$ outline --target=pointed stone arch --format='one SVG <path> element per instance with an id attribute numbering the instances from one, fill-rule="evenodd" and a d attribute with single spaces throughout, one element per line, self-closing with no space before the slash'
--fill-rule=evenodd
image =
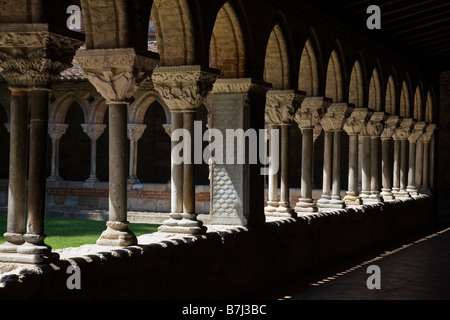
<path id="1" fill-rule="evenodd" d="M 71 105 L 75 102 L 80 106 L 83 112 L 85 121 L 87 121 L 89 117 L 89 112 L 90 108 L 89 103 L 87 100 L 73 92 L 67 92 L 59 98 L 51 105 L 49 117 L 49 123 L 65 123 L 66 114 Z"/>
<path id="2" fill-rule="evenodd" d="M 245 46 L 241 26 L 238 18 L 233 8 L 229 2 L 226 2 L 219 11 L 216 18 L 210 41 L 210 48 L 209 52 L 210 66 L 220 70 L 222 76 L 226 78 L 239 78 L 245 76 L 246 72 L 246 61 Z"/>
<path id="3" fill-rule="evenodd" d="M 353 66 L 350 78 L 349 89 L 349 103 L 353 104 L 357 107 L 364 107 L 364 79 L 360 62 L 356 60 Z"/>
<path id="4" fill-rule="evenodd" d="M 151 17 L 153 21 L 156 35 L 158 52 L 160 56 L 160 66 L 181 65 L 190 65 L 195 63 L 195 45 L 193 31 L 194 29 L 191 14 L 187 0 L 154 0 L 151 9 Z"/>
<path id="5" fill-rule="evenodd" d="M 337 50 L 333 50 L 328 61 L 326 76 L 325 91 L 325 95 L 333 100 L 333 102 L 342 102 L 344 98 L 343 91 L 343 83 L 342 66 Z"/>
<path id="6" fill-rule="evenodd" d="M 432 87 L 428 92 L 426 100 L 425 111 L 425 121 L 429 123 L 432 123 L 433 121 L 433 112 L 434 112 L 433 108 L 434 108 L 433 98 Z"/>
<path id="7" fill-rule="evenodd" d="M 165 113 L 166 119 L 166 123 L 170 123 L 170 113 L 169 109 L 162 99 L 154 92 L 149 91 L 144 93 L 136 99 L 133 103 L 129 105 L 128 118 L 129 123 L 135 123 L 142 124 L 147 110 L 154 101 L 158 101 Z"/>
<path id="8" fill-rule="evenodd" d="M 368 108 L 372 109 L 376 111 L 381 111 L 382 107 L 381 98 L 381 88 L 380 77 L 377 68 L 374 68 L 369 84 L 368 106 Z"/>
<path id="9" fill-rule="evenodd" d="M 418 84 L 415 91 L 414 98 L 413 117 L 414 119 L 418 121 L 422 121 L 423 119 L 423 112 L 422 97 L 422 93 L 421 86 L 422 85 Z"/>
<path id="10" fill-rule="evenodd" d="M 313 46 L 312 40 L 308 39 L 305 43 L 302 53 L 300 61 L 298 83 L 298 89 L 306 92 L 306 96 L 319 96 L 319 72 L 318 61 L 316 53 Z"/>
<path id="11" fill-rule="evenodd" d="M 394 79 L 393 75 L 390 75 L 387 82 L 385 100 L 385 112 L 390 114 L 393 115 L 399 115 L 397 114 L 396 105 L 396 88 Z"/>
<path id="12" fill-rule="evenodd" d="M 411 110 L 411 104 L 409 90 L 409 86 L 407 81 L 406 78 L 403 82 L 401 91 L 400 96 L 400 104 L 399 115 L 403 117 L 409 118 L 411 115 L 410 108 Z"/>
<path id="13" fill-rule="evenodd" d="M 264 68 L 264 81 L 272 84 L 273 89 L 283 90 L 285 89 L 289 89 L 290 85 L 289 81 L 290 77 L 289 70 L 289 60 L 286 39 L 282 30 L 279 24 L 276 24 L 270 34 L 266 49 Z"/>

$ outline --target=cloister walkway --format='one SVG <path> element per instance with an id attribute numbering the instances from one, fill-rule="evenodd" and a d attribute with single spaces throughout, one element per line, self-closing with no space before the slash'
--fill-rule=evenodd
<path id="1" fill-rule="evenodd" d="M 409 237 L 383 246 L 309 275 L 305 278 L 300 278 L 287 283 L 258 298 L 276 300 L 450 300 L 450 223 L 446 222 L 425 233 Z M 377 265 L 380 269 L 381 289 L 368 289 L 366 282 L 373 273 L 368 271 L 369 265 Z"/>

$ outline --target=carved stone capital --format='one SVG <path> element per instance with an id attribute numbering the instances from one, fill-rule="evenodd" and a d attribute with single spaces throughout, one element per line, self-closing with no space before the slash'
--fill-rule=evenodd
<path id="1" fill-rule="evenodd" d="M 269 90 L 266 95 L 265 119 L 269 124 L 280 125 L 286 125 L 291 124 L 294 119 L 294 116 L 301 103 L 304 98 L 304 94 L 298 91 L 294 90 Z"/>
<path id="2" fill-rule="evenodd" d="M 317 138 L 321 135 L 322 130 L 322 126 L 321 126 L 320 122 L 318 123 L 314 126 L 313 133 L 313 142 L 315 142 Z"/>
<path id="3" fill-rule="evenodd" d="M 417 122 L 414 126 L 411 133 L 408 138 L 409 142 L 417 142 L 417 141 L 424 132 L 426 126 L 427 126 L 425 122 Z"/>
<path id="4" fill-rule="evenodd" d="M 62 135 L 65 134 L 67 129 L 69 125 L 68 124 L 56 123 L 49 123 L 48 126 L 48 133 L 53 142 L 61 139 Z"/>
<path id="5" fill-rule="evenodd" d="M 420 136 L 419 140 L 422 142 L 427 143 L 429 143 L 434 133 L 437 129 L 436 125 L 434 124 L 428 124 L 426 128 L 424 133 Z"/>
<path id="6" fill-rule="evenodd" d="M 370 118 L 370 119 L 366 124 L 361 134 L 366 136 L 368 135 L 372 137 L 376 137 L 380 136 L 383 130 L 385 125 L 384 122 L 386 118 L 386 114 L 383 112 L 374 112 Z"/>
<path id="7" fill-rule="evenodd" d="M 321 117 L 325 114 L 326 110 L 331 104 L 331 100 L 323 97 L 307 97 L 302 103 L 300 108 L 297 111 L 295 115 L 295 119 L 300 129 L 307 128 L 315 128 L 319 123 Z M 320 125 L 319 135 L 322 128 Z"/>
<path id="8" fill-rule="evenodd" d="M 201 105 L 211 91 L 214 83 L 219 75 L 204 70 L 197 64 L 192 66 L 175 66 L 159 67 L 155 69 L 152 75 L 152 79 L 155 89 L 167 105 L 172 112 L 181 112 L 194 110 Z"/>
<path id="9" fill-rule="evenodd" d="M 171 128 L 171 124 L 169 123 L 165 124 L 162 125 L 165 131 L 169 136 L 170 138 L 171 136 L 172 131 Z"/>
<path id="10" fill-rule="evenodd" d="M 381 139 L 388 139 L 392 138 L 396 128 L 399 126 L 400 120 L 399 116 L 395 116 L 391 115 L 386 119 L 385 123 L 384 128 L 380 136 Z"/>
<path id="11" fill-rule="evenodd" d="M 2 24 L 2 28 L 0 32 L 0 67 L 4 69 L 2 75 L 8 82 L 11 87 L 41 87 L 48 88 L 52 82 L 60 77 L 60 73 L 66 69 L 72 67 L 72 60 L 76 51 L 83 43 L 82 41 L 57 34 L 49 31 L 47 24 L 22 24 Z"/>
<path id="12" fill-rule="evenodd" d="M 408 138 L 411 133 L 412 127 L 414 123 L 414 122 L 412 118 L 404 118 L 401 122 L 399 126 L 394 130 L 393 139 L 396 140 L 404 140 L 408 139 Z"/>
<path id="13" fill-rule="evenodd" d="M 142 136 L 144 132 L 147 127 L 147 125 L 143 124 L 128 124 L 127 127 L 127 136 L 130 141 L 138 141 Z"/>
<path id="14" fill-rule="evenodd" d="M 107 104 L 116 103 L 127 103 L 143 82 L 149 78 L 151 73 L 159 61 L 150 57 L 145 57 L 137 54 L 133 48 L 118 48 L 116 49 L 97 49 L 81 50 L 77 51 L 75 58 L 83 70 L 85 76 L 96 89 L 105 99 Z"/>
<path id="15" fill-rule="evenodd" d="M 82 127 L 84 132 L 85 132 L 92 141 L 94 141 L 98 139 L 104 131 L 105 127 L 106 129 L 106 124 L 96 123 L 90 123 L 88 124 L 81 124 Z"/>
<path id="16" fill-rule="evenodd" d="M 345 123 L 343 129 L 348 135 L 355 135 L 360 134 L 363 130 L 366 124 L 369 120 L 372 113 L 368 108 L 355 108 L 350 115 L 345 121 Z"/>
<path id="17" fill-rule="evenodd" d="M 231 78 L 233 79 L 225 78 L 220 78 L 215 81 L 213 86 L 212 93 L 247 93 L 252 90 L 256 90 L 262 94 L 264 94 L 268 91 L 269 85 L 263 82 L 261 82 L 251 78 Z"/>
<path id="18" fill-rule="evenodd" d="M 345 123 L 345 119 L 350 115 L 353 109 L 346 103 L 332 103 L 325 114 L 320 120 L 320 123 L 325 131 L 342 130 Z"/>

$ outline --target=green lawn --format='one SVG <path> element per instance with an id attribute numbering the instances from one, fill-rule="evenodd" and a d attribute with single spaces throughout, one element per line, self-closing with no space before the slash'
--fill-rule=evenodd
<path id="1" fill-rule="evenodd" d="M 45 233 L 47 236 L 45 243 L 49 245 L 54 249 L 60 249 L 68 247 L 77 247 L 84 244 L 94 244 L 101 234 L 106 228 L 106 224 L 104 221 L 82 220 L 59 218 L 50 218 L 46 218 Z M 159 225 L 155 224 L 130 223 L 130 228 L 135 234 L 137 236 L 150 233 L 157 231 Z M 5 241 L 3 235 L 6 231 L 6 215 L 0 215 L 0 244 Z"/>

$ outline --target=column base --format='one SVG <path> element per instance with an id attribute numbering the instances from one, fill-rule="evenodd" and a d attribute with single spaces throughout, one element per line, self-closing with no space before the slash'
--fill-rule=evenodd
<path id="1" fill-rule="evenodd" d="M 318 208 L 317 206 L 312 199 L 313 198 L 300 198 L 295 207 L 294 210 L 299 213 L 309 213 L 318 212 Z"/>
<path id="2" fill-rule="evenodd" d="M 369 204 L 382 203 L 383 201 L 383 199 L 379 193 L 374 193 L 362 198 L 363 205 L 364 204 Z"/>
<path id="3" fill-rule="evenodd" d="M 44 264 L 53 262 L 59 260 L 59 254 L 52 252 L 52 248 L 44 243 L 45 235 L 31 234 L 26 234 L 22 236 L 25 243 L 21 244 L 6 242 L 1 245 L 2 249 L 0 252 L 0 261 L 2 262 L 36 264 Z M 11 234 L 7 234 L 8 238 Z"/>
<path id="4" fill-rule="evenodd" d="M 273 201 L 269 200 L 268 202 L 267 200 L 267 205 L 264 209 L 265 213 L 272 213 L 276 211 L 279 205 L 277 201 Z"/>
<path id="5" fill-rule="evenodd" d="M 416 196 L 419 195 L 417 188 L 414 186 L 407 186 L 406 191 L 407 192 L 412 196 Z"/>
<path id="6" fill-rule="evenodd" d="M 161 225 L 158 229 L 159 232 L 188 234 L 192 235 L 205 234 L 207 229 L 202 222 L 197 220 L 197 214 L 187 213 L 170 213 L 170 219 L 163 221 L 163 225 Z"/>
<path id="7" fill-rule="evenodd" d="M 127 181 L 128 184 L 139 184 L 142 182 L 137 178 L 128 178 Z"/>
<path id="8" fill-rule="evenodd" d="M 58 175 L 56 176 L 50 176 L 46 179 L 49 181 L 63 181 L 63 179 Z"/>
<path id="9" fill-rule="evenodd" d="M 380 196 L 382 197 L 383 201 L 389 201 L 394 200 L 394 195 L 391 191 L 391 189 L 382 189 L 382 193 L 381 191 Z"/>
<path id="10" fill-rule="evenodd" d="M 347 205 L 361 205 L 362 203 L 361 199 L 357 193 L 355 192 L 347 192 L 346 195 L 343 200 L 346 206 Z"/>
<path id="11" fill-rule="evenodd" d="M 336 209 L 341 209 L 345 208 L 345 204 L 343 200 L 341 199 L 324 199 L 324 201 L 319 201 L 323 199 L 321 199 L 317 202 L 317 206 L 322 210 L 322 209 L 326 210 L 331 209 L 331 210 Z"/>
<path id="12" fill-rule="evenodd" d="M 105 230 L 97 241 L 97 245 L 110 246 L 129 246 L 137 244 L 137 239 L 133 232 L 128 229 L 129 223 L 128 221 L 123 222 L 115 221 L 106 221 L 107 229 Z"/>
<path id="13" fill-rule="evenodd" d="M 17 248 L 24 243 L 23 234 L 19 233 L 7 233 L 9 232 L 3 234 L 6 240 L 3 244 L 0 245 L 0 252 L 7 253 L 13 253 L 17 252 Z"/>
<path id="14" fill-rule="evenodd" d="M 90 175 L 88 179 L 86 179 L 86 182 L 91 183 L 99 182 L 100 181 L 97 177 L 97 176 Z"/>
<path id="15" fill-rule="evenodd" d="M 406 199 L 410 199 L 411 197 L 409 193 L 405 190 L 400 190 L 399 192 L 394 194 L 395 199 L 401 199 L 399 200 Z"/>
<path id="16" fill-rule="evenodd" d="M 0 262 L 13 263 L 39 264 L 46 264 L 54 262 L 59 260 L 59 254 L 54 252 L 50 252 L 47 254 L 34 254 L 12 253 L 0 253 Z"/>
<path id="17" fill-rule="evenodd" d="M 279 217 L 294 218 L 297 216 L 295 210 L 290 207 L 288 202 L 279 202 L 279 206 L 277 207 L 275 211 L 265 211 L 265 215 L 268 216 L 275 217 Z"/>

